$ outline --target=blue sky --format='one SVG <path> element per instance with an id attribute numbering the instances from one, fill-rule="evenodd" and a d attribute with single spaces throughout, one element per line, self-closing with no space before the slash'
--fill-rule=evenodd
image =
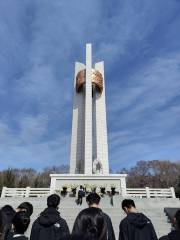
<path id="1" fill-rule="evenodd" d="M 65 164 L 69 163 L 70 149 L 74 66 L 75 61 L 85 62 L 85 44 L 91 42 L 93 47 L 93 62 L 104 60 L 105 64 L 105 72 L 108 130 L 109 152 L 110 167 L 115 171 L 125 167 L 131 167 L 139 160 L 168 159 L 174 161 L 180 161 L 180 30 L 180 0 L 116 0 L 112 1 L 100 0 L 68 0 L 0 0 L 0 169 L 11 167 L 31 167 L 40 170 L 47 166 Z"/>

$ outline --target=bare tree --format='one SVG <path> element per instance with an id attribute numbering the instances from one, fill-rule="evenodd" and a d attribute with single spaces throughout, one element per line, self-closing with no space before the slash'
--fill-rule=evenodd
<path id="1" fill-rule="evenodd" d="M 130 187 L 134 188 L 139 187 L 147 187 L 164 188 L 173 186 L 176 190 L 178 195 L 178 190 L 180 193 L 180 162 L 173 162 L 166 160 L 154 160 L 152 161 L 140 161 L 133 167 L 129 169 L 123 169 L 119 172 L 127 173 L 128 174 L 127 181 L 127 186 Z"/>

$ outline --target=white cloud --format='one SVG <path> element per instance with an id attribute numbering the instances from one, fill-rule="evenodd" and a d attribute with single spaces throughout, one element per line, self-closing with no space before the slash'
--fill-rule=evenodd
<path id="1" fill-rule="evenodd" d="M 163 41 L 161 46 L 157 44 L 161 28 L 166 29 L 165 36 L 170 30 L 170 21 L 178 6 L 176 2 L 166 1 L 168 11 L 159 12 L 165 1 L 151 1 L 141 4 L 137 1 L 124 1 L 116 2 L 116 7 L 108 1 L 74 1 L 24 0 L 23 2 L 6 0 L 0 3 L 0 99 L 1 105 L 0 120 L 0 159 L 6 159 L 1 167 L 13 164 L 18 160 L 17 164 L 44 166 L 44 162 L 48 164 L 55 163 L 68 162 L 70 142 L 73 79 L 75 61 L 85 62 L 85 42 L 93 42 L 93 60 L 105 60 L 105 72 L 111 79 L 106 78 L 108 100 L 109 138 L 111 159 L 113 164 L 119 159 L 123 159 L 135 161 L 142 156 L 149 157 L 154 147 L 153 141 L 157 144 L 156 152 L 158 157 L 158 141 L 164 143 L 170 151 L 178 138 L 179 133 L 172 131 L 178 126 L 179 116 L 179 101 L 175 102 L 173 98 L 178 97 L 180 85 L 179 80 L 179 64 L 180 56 L 178 47 L 175 52 L 167 51 Z M 168 146 L 162 138 L 171 135 L 172 144 Z M 176 40 L 175 33 L 172 37 Z"/>
<path id="2" fill-rule="evenodd" d="M 45 134 L 46 133 L 47 133 L 48 120 L 47 116 L 41 115 L 36 117 L 29 116 L 31 117 L 27 116 L 21 119 L 20 126 L 20 136 L 19 136 L 23 144 L 34 143 L 36 143 L 41 142 Z"/>
<path id="3" fill-rule="evenodd" d="M 180 118 L 179 112 L 180 104 L 179 99 L 180 83 L 179 79 L 180 71 L 179 67 L 180 53 L 176 52 L 165 55 L 161 57 L 155 58 L 148 64 L 144 64 L 140 70 L 137 69 L 136 73 L 128 79 L 128 84 L 118 92 L 116 90 L 111 96 L 108 110 L 110 118 L 109 124 L 114 126 L 110 128 L 110 136 L 109 140 L 110 148 L 110 160 L 118 167 L 118 163 L 123 165 L 127 163 L 128 166 L 137 161 L 143 159 L 147 160 L 158 159 L 178 159 L 179 154 L 180 140 L 179 124 Z"/>

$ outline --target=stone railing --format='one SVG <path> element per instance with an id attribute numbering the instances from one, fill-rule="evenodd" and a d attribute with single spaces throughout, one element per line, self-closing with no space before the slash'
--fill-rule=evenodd
<path id="1" fill-rule="evenodd" d="M 3 187 L 1 194 L 1 198 L 8 197 L 37 197 L 48 196 L 46 195 L 50 194 L 50 188 L 33 188 L 29 187 L 23 188 L 11 188 Z"/>
<path id="2" fill-rule="evenodd" d="M 176 198 L 174 189 L 173 187 L 167 188 L 151 188 L 148 187 L 144 188 L 126 188 L 126 196 L 131 197 L 148 198 Z"/>
<path id="3" fill-rule="evenodd" d="M 148 198 L 176 198 L 174 189 L 173 187 L 169 188 L 151 188 L 147 187 L 145 188 L 126 188 L 126 194 L 122 197 L 129 197 Z M 10 197 L 39 197 L 46 196 L 50 194 L 50 188 L 33 188 L 29 187 L 23 188 L 11 188 L 3 187 L 1 195 L 1 198 Z"/>

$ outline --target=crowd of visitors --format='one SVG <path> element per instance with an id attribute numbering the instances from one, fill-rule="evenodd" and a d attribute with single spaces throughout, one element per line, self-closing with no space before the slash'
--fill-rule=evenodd
<path id="1" fill-rule="evenodd" d="M 111 218 L 99 208 L 100 197 L 97 193 L 93 192 L 86 197 L 86 201 L 88 205 L 88 208 L 82 210 L 76 217 L 71 234 L 66 220 L 61 217 L 58 208 L 60 201 L 59 195 L 55 194 L 50 195 L 47 199 L 47 207 L 33 223 L 30 236 L 30 240 L 107 240 L 115 240 L 115 236 Z M 151 220 L 142 213 L 138 213 L 134 201 L 130 199 L 124 199 L 122 202 L 122 210 L 126 213 L 126 217 L 120 222 L 119 229 L 119 240 L 158 240 L 158 239 Z M 31 203 L 27 202 L 22 202 L 15 211 L 10 205 L 6 205 L 0 209 L 0 240 L 28 240 L 25 234 L 30 222 L 30 218 L 33 212 L 33 207 Z M 180 209 L 175 213 L 174 222 L 175 229 L 167 235 L 160 238 L 160 240 L 180 240 Z"/>

